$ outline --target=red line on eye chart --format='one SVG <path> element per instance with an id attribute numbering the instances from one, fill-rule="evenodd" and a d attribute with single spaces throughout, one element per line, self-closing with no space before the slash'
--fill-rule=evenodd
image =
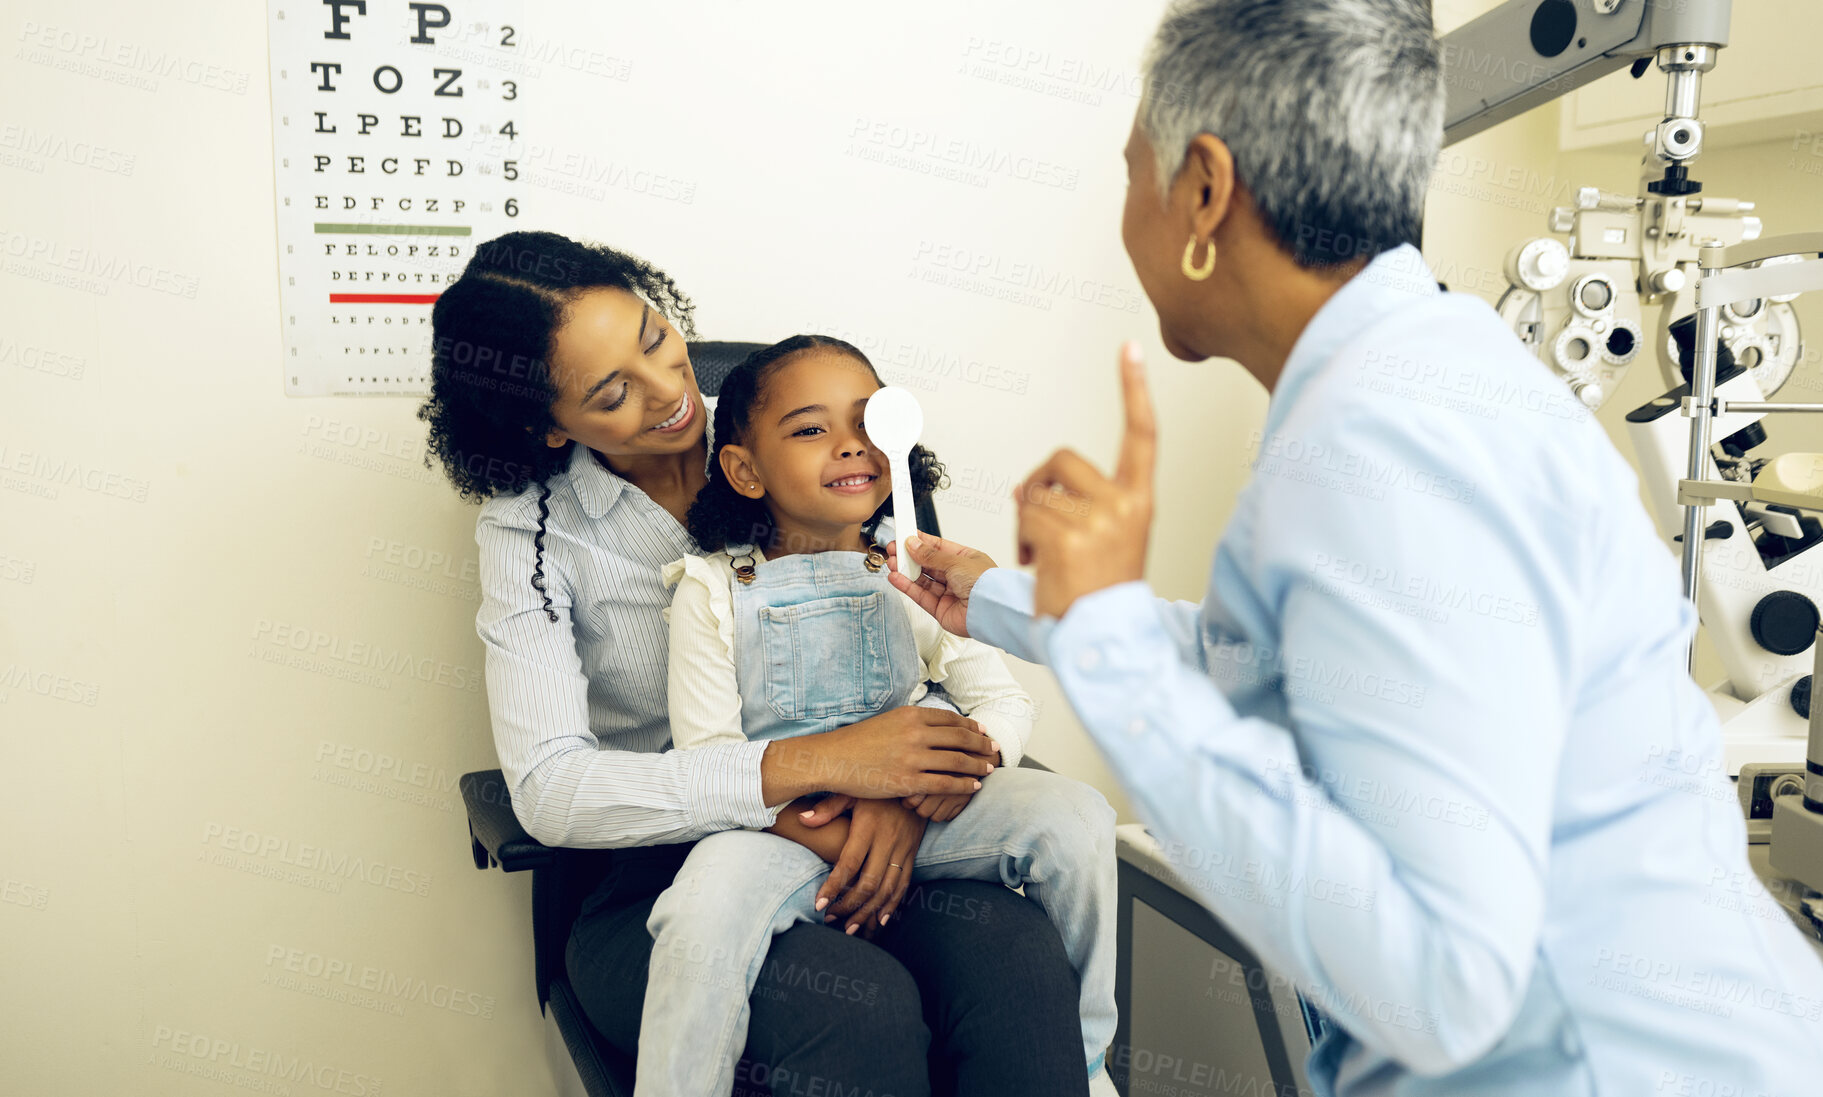
<path id="1" fill-rule="evenodd" d="M 332 304 L 434 304 L 440 295 L 435 294 L 342 294 L 331 293 L 328 298 Z"/>

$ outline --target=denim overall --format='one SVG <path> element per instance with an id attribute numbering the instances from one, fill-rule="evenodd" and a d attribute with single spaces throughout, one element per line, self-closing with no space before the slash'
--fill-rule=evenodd
<path id="1" fill-rule="evenodd" d="M 696 842 L 672 884 L 654 903 L 647 925 L 654 938 L 638 1051 L 635 1097 L 726 1097 L 747 1032 L 750 997 L 772 937 L 799 923 L 822 923 L 813 902 L 830 867 L 804 846 L 765 832 L 741 829 L 713 833 Z M 777 739 L 830 731 L 903 705 L 923 679 L 923 664 L 901 595 L 888 582 L 882 556 L 871 569 L 869 553 L 835 551 L 785 556 L 753 567 L 750 583 L 731 576 L 736 666 L 744 732 L 749 739 Z M 1009 890 L 1009 902 L 1036 901 L 1054 924 L 1080 980 L 1086 1078 L 1100 1072 L 1117 1024 L 1114 998 L 1116 881 L 1113 810 L 1093 788 L 1044 770 L 1019 768 L 994 771 L 955 821 L 928 823 L 911 878 L 995 880 L 1025 892 L 1024 900 Z M 932 692 L 919 703 L 943 706 L 942 694 Z"/>
<path id="2" fill-rule="evenodd" d="M 921 657 L 899 593 L 888 583 L 883 558 L 850 550 L 790 555 L 766 561 L 753 569 L 753 582 L 731 582 L 738 687 L 742 700 L 742 730 L 750 740 L 787 738 L 829 731 L 904 705 L 923 677 Z"/>

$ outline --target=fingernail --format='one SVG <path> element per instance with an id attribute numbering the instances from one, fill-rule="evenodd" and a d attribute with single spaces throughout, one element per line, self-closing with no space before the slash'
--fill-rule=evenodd
<path id="1" fill-rule="evenodd" d="M 882 914 L 880 918 L 880 923 L 882 926 L 886 925 L 890 917 L 890 914 Z"/>
<path id="2" fill-rule="evenodd" d="M 852 924 L 847 927 L 845 932 L 849 935 L 854 935 L 858 930 L 858 924 Z"/>
<path id="3" fill-rule="evenodd" d="M 815 909 L 820 912 L 829 904 L 829 898 L 819 898 L 815 904 Z"/>
<path id="4" fill-rule="evenodd" d="M 905 540 L 905 545 L 910 549 L 916 549 L 922 546 L 922 540 L 920 536 L 916 534 L 911 534 Z"/>
<path id="5" fill-rule="evenodd" d="M 981 787 L 981 782 L 978 780 L 973 780 L 972 784 L 975 790 L 979 790 Z"/>
<path id="6" fill-rule="evenodd" d="M 813 817 L 815 813 L 814 810 L 807 810 L 800 812 L 800 818 L 808 820 Z"/>
<path id="7" fill-rule="evenodd" d="M 996 752 L 1000 752 L 1000 748 L 997 742 L 989 737 L 988 742 L 989 749 Z"/>

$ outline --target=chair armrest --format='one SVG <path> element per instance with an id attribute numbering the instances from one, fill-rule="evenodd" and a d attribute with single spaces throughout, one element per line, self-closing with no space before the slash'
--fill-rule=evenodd
<path id="1" fill-rule="evenodd" d="M 460 778 L 459 784 L 466 807 L 473 857 L 477 868 L 485 870 L 495 863 L 508 873 L 545 867 L 555 862 L 556 852 L 530 836 L 516 819 L 501 769 L 467 773 Z"/>

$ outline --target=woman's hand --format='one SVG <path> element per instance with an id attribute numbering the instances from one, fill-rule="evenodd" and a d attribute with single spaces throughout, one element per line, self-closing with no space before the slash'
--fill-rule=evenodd
<path id="1" fill-rule="evenodd" d="M 957 817 L 966 806 L 974 793 L 962 794 L 940 795 L 917 794 L 902 798 L 900 802 L 907 809 L 916 811 L 923 819 L 936 822 L 948 822 Z M 993 760 L 997 769 L 1005 764 L 1003 758 L 997 750 Z"/>
<path id="2" fill-rule="evenodd" d="M 847 918 L 847 934 L 861 933 L 868 938 L 895 913 L 909 886 L 915 857 L 928 821 L 895 800 L 865 799 L 853 803 L 847 840 L 818 894 L 816 909 L 824 911 L 825 923 Z"/>
<path id="3" fill-rule="evenodd" d="M 1017 491 L 1019 563 L 1035 566 L 1034 615 L 1062 617 L 1078 597 L 1143 576 L 1153 509 L 1153 474 L 1156 446 L 1155 419 L 1136 344 L 1123 345 L 1120 364 L 1126 423 L 1115 474 L 1109 478 L 1068 448 L 1056 452 L 1021 484 Z"/>
<path id="4" fill-rule="evenodd" d="M 993 771 L 999 748 L 974 721 L 949 710 L 926 706 L 902 706 L 851 725 L 820 734 L 770 741 L 761 757 L 761 787 L 763 802 L 776 803 L 820 791 L 844 793 L 857 798 L 897 798 L 917 794 L 967 794 L 979 787 L 979 778 Z"/>
<path id="5" fill-rule="evenodd" d="M 930 796 L 920 794 L 902 798 L 898 802 L 907 809 L 914 811 L 925 820 L 946 822 L 955 818 L 968 803 L 971 795 Z M 856 798 L 841 794 L 833 794 L 824 798 L 807 810 L 800 811 L 797 817 L 805 827 L 814 829 L 824 827 L 845 815 L 858 802 Z M 824 859 L 834 861 L 833 856 Z"/>
<path id="6" fill-rule="evenodd" d="M 966 638 L 968 600 L 973 586 L 982 573 L 997 565 L 985 553 L 933 535 L 920 533 L 906 542 L 913 561 L 922 569 L 919 579 L 914 583 L 899 570 L 897 563 L 897 540 L 890 541 L 886 547 L 889 582 L 913 599 L 947 631 Z"/>

